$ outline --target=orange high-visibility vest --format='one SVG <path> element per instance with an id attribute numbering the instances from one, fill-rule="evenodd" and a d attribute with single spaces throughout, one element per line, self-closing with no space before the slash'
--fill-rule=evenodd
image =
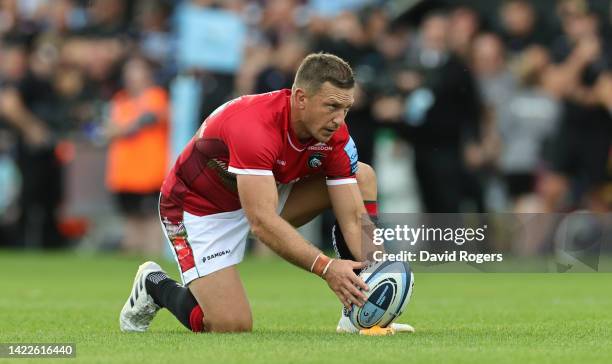
<path id="1" fill-rule="evenodd" d="M 118 92 L 111 101 L 111 109 L 110 114 L 111 122 L 123 126 L 133 123 L 145 112 L 155 113 L 158 117 L 157 123 L 144 127 L 131 137 L 114 139 L 109 146 L 106 173 L 106 185 L 112 192 L 147 193 L 159 191 L 168 168 L 168 126 L 169 104 L 167 92 L 159 87 L 151 87 L 138 96 L 131 96 L 125 91 Z"/>

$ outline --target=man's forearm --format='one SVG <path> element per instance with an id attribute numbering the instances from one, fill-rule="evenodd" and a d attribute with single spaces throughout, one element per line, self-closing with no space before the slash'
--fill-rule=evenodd
<path id="1" fill-rule="evenodd" d="M 370 223 L 367 219 L 367 213 L 364 206 L 361 194 L 356 184 L 335 186 L 329 188 L 329 194 L 333 210 L 345 240 L 350 251 L 357 261 L 362 261 L 368 258 L 368 253 L 370 249 L 366 250 L 364 245 L 363 234 L 365 223 Z"/>
<path id="2" fill-rule="evenodd" d="M 20 132 L 25 134 L 32 125 L 44 125 L 44 122 L 38 118 L 28 110 L 24 106 L 19 94 L 16 90 L 10 89 L 0 92 L 0 108 L 5 120 Z"/>

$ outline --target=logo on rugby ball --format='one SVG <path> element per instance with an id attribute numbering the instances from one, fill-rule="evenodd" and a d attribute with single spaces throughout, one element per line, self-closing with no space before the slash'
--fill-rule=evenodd
<path id="1" fill-rule="evenodd" d="M 391 303 L 395 298 L 397 288 L 397 284 L 395 280 L 391 278 L 389 278 L 380 282 L 372 291 L 366 303 L 359 310 L 357 317 L 359 324 L 364 327 L 371 327 L 379 323 Z"/>

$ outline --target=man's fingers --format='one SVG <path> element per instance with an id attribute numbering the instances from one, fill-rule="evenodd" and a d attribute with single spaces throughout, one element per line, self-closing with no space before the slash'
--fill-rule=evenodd
<path id="1" fill-rule="evenodd" d="M 346 303 L 348 303 L 349 307 L 352 303 L 351 296 L 349 292 L 348 292 L 346 288 L 341 288 L 341 292 L 343 296 Z"/>
<path id="2" fill-rule="evenodd" d="M 368 285 L 364 282 L 362 278 L 356 275 L 353 275 L 352 282 L 355 285 L 360 289 L 364 290 L 365 291 L 369 291 L 369 289 Z"/>
<path id="3" fill-rule="evenodd" d="M 369 292 L 369 288 L 361 278 L 360 276 L 354 275 L 353 282 L 356 285 L 361 289 Z M 353 270 L 357 269 L 361 269 L 365 268 L 368 264 L 368 262 L 362 262 L 350 261 Z"/>
<path id="4" fill-rule="evenodd" d="M 348 287 L 349 294 L 357 301 L 359 306 L 361 306 L 366 302 L 367 298 L 365 294 L 354 286 L 352 285 Z"/>
<path id="5" fill-rule="evenodd" d="M 348 299 L 346 294 L 345 294 L 343 290 L 342 292 L 338 292 L 337 295 L 339 298 L 344 307 L 345 307 L 348 309 L 350 309 L 351 305 L 350 301 Z"/>
<path id="6" fill-rule="evenodd" d="M 354 286 L 351 284 L 342 289 L 345 295 L 348 299 L 351 304 L 355 304 L 360 307 L 364 304 L 366 300 L 365 295 Z"/>
<path id="7" fill-rule="evenodd" d="M 352 267 L 352 269 L 361 269 L 365 268 L 368 264 L 367 262 L 361 262 L 351 261 Z"/>

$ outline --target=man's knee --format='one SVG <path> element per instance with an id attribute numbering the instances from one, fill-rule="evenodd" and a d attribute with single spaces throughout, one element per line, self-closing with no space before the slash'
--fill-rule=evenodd
<path id="1" fill-rule="evenodd" d="M 205 331 L 210 332 L 252 332 L 253 321 L 250 312 L 236 315 L 229 315 L 221 317 L 211 318 L 209 319 L 205 317 L 204 322 Z"/>
<path id="2" fill-rule="evenodd" d="M 359 162 L 358 170 L 356 174 L 357 181 L 361 192 L 363 196 L 364 200 L 376 200 L 377 190 L 377 181 L 375 172 L 373 168 L 369 165 L 365 163 Z"/>
<path id="3" fill-rule="evenodd" d="M 367 164 L 362 162 L 358 162 L 358 170 L 356 174 L 357 180 L 358 178 L 358 183 L 371 184 L 371 183 L 376 184 L 376 175 L 374 170 L 371 166 Z"/>

